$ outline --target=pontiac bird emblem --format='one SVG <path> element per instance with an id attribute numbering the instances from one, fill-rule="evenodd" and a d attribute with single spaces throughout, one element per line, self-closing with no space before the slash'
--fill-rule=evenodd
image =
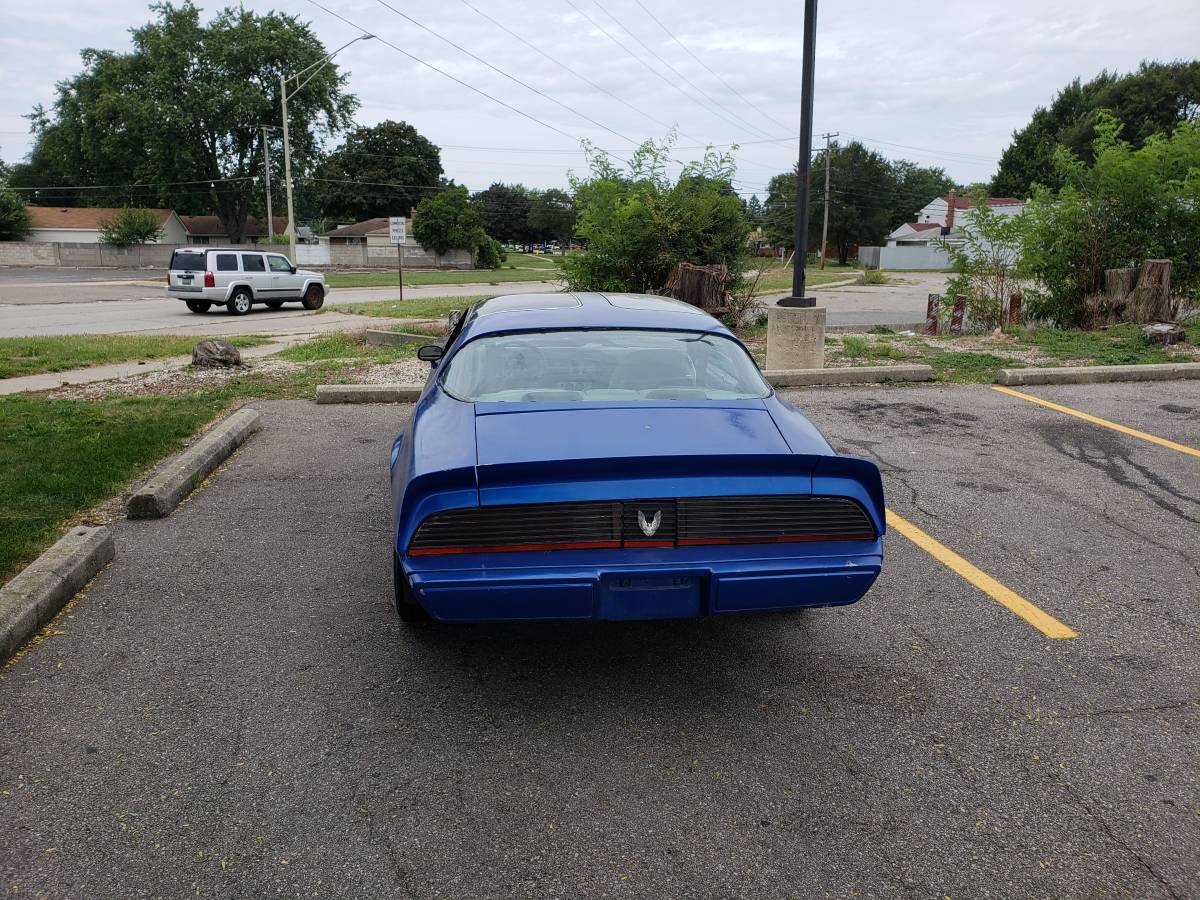
<path id="1" fill-rule="evenodd" d="M 640 528 L 645 536 L 651 537 L 656 533 L 660 526 L 662 519 L 662 509 L 656 511 L 652 518 L 648 521 L 643 511 L 639 509 L 637 512 L 637 521 Z"/>

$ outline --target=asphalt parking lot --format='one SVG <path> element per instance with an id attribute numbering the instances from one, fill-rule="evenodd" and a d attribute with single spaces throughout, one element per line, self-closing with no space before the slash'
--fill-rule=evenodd
<path id="1" fill-rule="evenodd" d="M 168 520 L 117 523 L 118 557 L 41 642 L 0 672 L 0 895 L 24 897 L 828 897 L 1178 898 L 1200 896 L 1200 662 L 1200 457 L 1200 385 L 1176 382 L 1025 389 L 1021 392 L 1160 438 L 1165 445 L 983 386 L 857 387 L 789 393 L 840 450 L 874 458 L 883 469 L 889 507 L 913 529 L 888 531 L 884 574 L 865 600 L 849 608 L 760 617 L 674 622 L 405 630 L 392 608 L 386 454 L 407 407 L 316 406 L 305 402 L 260 403 L 264 429 Z M 967 564 L 995 580 L 985 591 Z M 1048 638 L 1055 622 L 1074 637 Z"/>

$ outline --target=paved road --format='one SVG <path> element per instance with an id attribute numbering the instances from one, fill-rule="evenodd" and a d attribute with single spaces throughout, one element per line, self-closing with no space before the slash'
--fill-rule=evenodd
<path id="1" fill-rule="evenodd" d="M 190 313 L 182 301 L 166 298 L 161 288 L 148 289 L 150 296 L 145 299 L 117 299 L 105 301 L 31 302 L 7 305 L 0 300 L 0 337 L 80 333 L 230 334 L 287 333 L 362 327 L 362 319 L 333 319 L 303 310 L 298 303 L 286 305 L 277 311 L 256 305 L 249 316 L 235 317 L 219 308 L 202 315 Z M 534 282 L 512 285 L 453 285 L 405 287 L 405 299 L 523 292 L 546 292 L 561 289 L 555 282 Z M 333 289 L 326 299 L 327 306 L 396 299 L 395 288 Z"/>
<path id="2" fill-rule="evenodd" d="M 1051 641 L 892 529 L 883 578 L 862 603 L 840 610 L 694 622 L 405 630 L 391 610 L 386 453 L 407 407 L 317 407 L 306 402 L 263 403 L 264 429 L 167 521 L 117 523 L 118 557 L 45 641 L 0 674 L 0 889 L 19 897 L 750 897 L 1178 898 L 1200 896 L 1198 593 L 1200 480 L 1195 458 L 980 387 L 821 389 L 792 395 L 840 449 L 874 456 L 883 468 L 891 508 L 1078 632 L 1077 639 Z M 1182 383 L 1039 389 L 1029 391 L 1194 446 L 1200 444 L 1200 389 Z"/>
<path id="3" fill-rule="evenodd" d="M 321 329 L 311 328 L 298 320 L 310 315 L 294 303 L 274 312 L 258 306 L 250 317 L 233 319 L 219 309 L 204 316 L 189 313 L 181 302 L 164 298 L 160 272 L 156 280 L 144 281 L 147 270 L 70 270 L 0 268 L 0 337 L 73 333 L 163 333 L 196 334 L 282 333 L 327 329 L 335 324 L 327 321 Z M 809 292 L 826 306 L 828 325 L 908 325 L 924 321 L 927 293 L 942 291 L 946 276 L 939 273 L 903 273 L 892 276 L 893 282 L 885 286 L 855 285 Z M 562 288 L 558 282 L 538 282 L 497 285 L 480 284 L 409 287 L 405 291 L 406 298 L 551 291 Z M 393 288 L 336 289 L 326 298 L 329 306 L 396 298 Z M 786 294 L 768 296 L 769 301 Z"/>

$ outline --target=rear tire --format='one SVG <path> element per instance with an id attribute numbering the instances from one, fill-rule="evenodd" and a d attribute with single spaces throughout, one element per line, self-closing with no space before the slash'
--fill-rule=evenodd
<path id="1" fill-rule="evenodd" d="M 231 297 L 227 304 L 227 308 L 230 314 L 240 316 L 248 314 L 251 310 L 253 301 L 252 296 L 248 290 L 244 288 L 239 288 Z"/>
<path id="2" fill-rule="evenodd" d="M 280 300 L 272 300 L 270 301 L 266 301 L 265 305 L 272 310 L 276 310 L 280 309 L 283 305 L 284 301 Z"/>
<path id="3" fill-rule="evenodd" d="M 395 603 L 399 618 L 408 625 L 422 625 L 429 624 L 433 621 L 429 614 L 414 596 L 408 581 L 404 573 L 398 554 L 394 550 L 393 557 Z"/>
<path id="4" fill-rule="evenodd" d="M 186 303 L 187 308 L 194 313 L 202 314 L 206 313 L 210 310 L 212 303 L 204 301 L 187 300 Z"/>
<path id="5" fill-rule="evenodd" d="M 320 286 L 315 284 L 309 286 L 303 297 L 302 304 L 305 309 L 314 310 L 321 308 L 324 298 L 324 292 Z"/>

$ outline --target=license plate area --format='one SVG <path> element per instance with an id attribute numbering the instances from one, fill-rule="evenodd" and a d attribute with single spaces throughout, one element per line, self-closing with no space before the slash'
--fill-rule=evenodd
<path id="1" fill-rule="evenodd" d="M 703 587 L 706 583 L 706 577 L 697 574 L 684 573 L 661 575 L 622 574 L 607 576 L 602 580 L 599 596 L 601 618 L 646 619 L 688 617 L 701 615 L 703 611 Z"/>

